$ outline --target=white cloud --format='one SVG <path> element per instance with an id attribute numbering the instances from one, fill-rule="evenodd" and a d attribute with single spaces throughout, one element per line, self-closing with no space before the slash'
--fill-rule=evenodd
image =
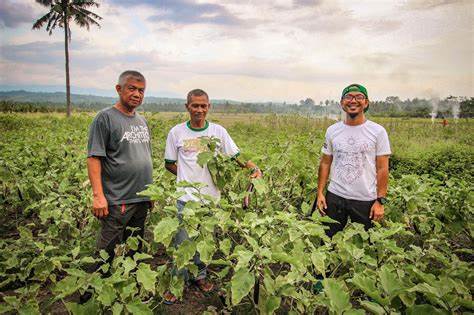
<path id="1" fill-rule="evenodd" d="M 192 11 L 164 18 L 166 10 L 152 1 L 134 1 L 133 9 L 117 4 L 113 1 L 124 3 L 129 0 L 108 0 L 94 11 L 103 17 L 100 30 L 94 27 L 89 31 L 72 26 L 71 75 L 72 84 L 83 88 L 112 89 L 118 74 L 124 69 L 137 69 L 144 72 L 148 79 L 148 93 L 161 93 L 171 95 L 184 95 L 189 89 L 199 86 L 209 90 L 213 98 L 230 98 L 240 100 L 297 101 L 303 98 L 338 98 L 341 88 L 352 82 L 366 83 L 373 97 L 384 98 L 388 95 L 407 97 L 424 96 L 429 90 L 442 88 L 441 95 L 474 95 L 472 78 L 474 47 L 472 2 L 464 1 L 432 0 L 428 2 L 363 0 L 359 1 L 266 1 L 254 2 L 203 0 L 193 6 L 199 10 L 202 21 L 191 15 Z M 62 29 L 57 29 L 50 37 L 44 30 L 32 31 L 31 24 L 25 23 L 7 30 L 1 29 L 0 71 L 4 74 L 1 81 L 13 84 L 43 84 L 52 80 L 54 84 L 60 84 L 63 77 Z M 26 48 L 38 42 L 46 43 L 39 50 L 29 52 Z M 36 19 L 47 11 L 36 4 L 33 11 Z M 183 0 L 170 5 L 170 12 L 183 5 Z M 21 4 L 30 5 L 28 0 L 17 0 Z M 170 17 L 182 17 L 181 22 Z M 52 45 L 57 49 L 47 50 Z"/>

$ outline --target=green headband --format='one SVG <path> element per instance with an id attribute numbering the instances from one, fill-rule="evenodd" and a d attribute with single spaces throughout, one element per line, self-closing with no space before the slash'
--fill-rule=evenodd
<path id="1" fill-rule="evenodd" d="M 368 100 L 368 94 L 367 89 L 363 86 L 359 84 L 352 84 L 343 89 L 341 99 L 346 94 L 349 92 L 359 92 L 365 95 Z"/>

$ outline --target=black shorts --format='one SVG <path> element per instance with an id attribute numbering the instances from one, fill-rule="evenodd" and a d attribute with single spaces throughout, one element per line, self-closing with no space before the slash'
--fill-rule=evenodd
<path id="1" fill-rule="evenodd" d="M 327 208 L 325 211 L 329 217 L 339 222 L 340 223 L 326 223 L 329 228 L 325 233 L 330 237 L 343 229 L 347 223 L 349 216 L 351 221 L 363 224 L 366 230 L 373 226 L 371 219 L 369 217 L 372 205 L 374 204 L 375 200 L 371 201 L 364 201 L 348 199 L 339 196 L 328 191 L 326 195 L 326 200 Z"/>

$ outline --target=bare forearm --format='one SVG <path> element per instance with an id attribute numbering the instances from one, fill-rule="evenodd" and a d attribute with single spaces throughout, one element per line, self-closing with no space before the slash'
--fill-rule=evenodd
<path id="1" fill-rule="evenodd" d="M 388 168 L 377 169 L 377 197 L 384 197 L 387 195 L 388 185 L 388 177 L 389 173 Z"/>
<path id="2" fill-rule="evenodd" d="M 329 167 L 321 163 L 319 167 L 318 174 L 318 195 L 324 194 L 323 193 L 323 191 L 326 185 L 329 175 Z"/>
<path id="3" fill-rule="evenodd" d="M 89 157 L 87 160 L 88 174 L 92 189 L 94 197 L 98 196 L 102 196 L 104 195 L 101 177 L 101 163 L 100 158 L 94 157 Z"/>
<path id="4" fill-rule="evenodd" d="M 377 180 L 377 197 L 385 197 L 387 193 L 388 184 L 389 170 L 389 157 L 387 156 L 377 156 L 376 160 Z"/>
<path id="5" fill-rule="evenodd" d="M 252 170 L 252 172 L 250 176 L 252 178 L 261 178 L 263 175 L 262 171 L 260 169 L 255 163 L 250 160 L 244 163 L 239 160 L 240 159 L 235 159 L 236 162 L 240 167 Z"/>
<path id="6" fill-rule="evenodd" d="M 177 164 L 175 163 L 165 163 L 165 168 L 170 172 L 175 175 L 177 175 Z"/>
<path id="7" fill-rule="evenodd" d="M 318 171 L 318 192 L 317 190 L 318 195 L 322 195 L 327 182 L 329 177 L 330 169 L 332 162 L 332 156 L 326 155 L 322 155 Z"/>
<path id="8" fill-rule="evenodd" d="M 257 165 L 253 162 L 250 160 L 249 160 L 245 162 L 240 161 L 238 158 L 235 158 L 236 163 L 241 167 L 244 168 L 251 169 L 257 167 Z"/>
<path id="9" fill-rule="evenodd" d="M 101 176 L 101 162 L 100 158 L 96 157 L 90 157 L 87 159 L 88 173 L 90 182 L 92 187 L 93 195 L 93 207 L 92 211 L 95 216 L 99 218 L 105 217 L 109 214 L 107 201 L 104 195 Z"/>

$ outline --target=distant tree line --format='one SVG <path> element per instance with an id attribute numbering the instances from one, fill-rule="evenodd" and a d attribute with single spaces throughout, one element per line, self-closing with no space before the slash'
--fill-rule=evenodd
<path id="1" fill-rule="evenodd" d="M 375 101 L 370 103 L 370 110 L 371 114 L 379 116 L 396 117 L 424 117 L 443 118 L 454 117 L 459 118 L 474 117 L 474 98 L 450 96 L 444 99 L 437 99 L 429 100 L 416 98 L 402 101 L 396 96 L 390 96 L 384 101 Z"/>
<path id="2" fill-rule="evenodd" d="M 373 116 L 396 117 L 424 117 L 447 118 L 451 117 L 468 118 L 474 117 L 474 97 L 450 97 L 440 100 L 413 99 L 401 100 L 396 96 L 391 96 L 382 101 L 371 101 L 369 113 Z M 310 98 L 306 98 L 297 104 L 277 103 L 243 103 L 223 101 L 218 101 L 212 104 L 214 112 L 237 113 L 295 113 L 319 116 L 324 116 L 335 117 L 340 116 L 341 111 L 339 102 L 332 100 L 320 101 L 318 105 Z M 0 112 L 66 112 L 66 107 L 64 103 L 40 102 L 20 102 L 5 100 L 0 101 Z M 175 101 L 165 102 L 160 102 L 152 103 L 145 103 L 141 106 L 141 110 L 153 112 L 182 112 L 186 111 L 185 106 Z M 99 102 L 90 102 L 88 103 L 80 103 L 74 104 L 74 111 L 97 111 L 112 105 Z"/>
<path id="3" fill-rule="evenodd" d="M 393 117 L 405 117 L 446 118 L 450 117 L 465 118 L 470 118 L 474 117 L 474 97 L 458 97 L 450 96 L 444 99 L 434 99 L 430 100 L 417 98 L 402 100 L 397 96 L 390 96 L 382 101 L 371 101 L 369 111 L 370 115 L 374 116 Z M 297 112 L 308 113 L 313 113 L 319 115 L 328 115 L 328 116 L 340 114 L 341 111 L 339 101 L 330 100 L 320 101 L 317 106 L 312 99 L 308 98 L 299 102 L 298 108 Z"/>

